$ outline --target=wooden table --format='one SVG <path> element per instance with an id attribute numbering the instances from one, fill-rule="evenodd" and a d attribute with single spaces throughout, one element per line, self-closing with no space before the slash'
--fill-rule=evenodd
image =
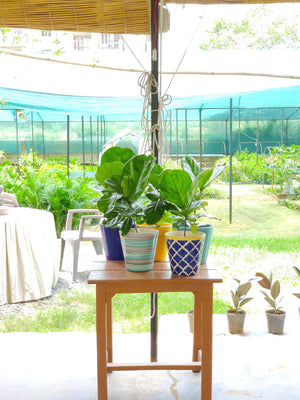
<path id="1" fill-rule="evenodd" d="M 201 371 L 201 400 L 211 400 L 212 384 L 212 316 L 213 294 L 213 283 L 223 282 L 216 270 L 210 269 L 206 265 L 202 265 L 198 274 L 191 277 L 177 277 L 172 274 L 168 262 L 155 262 L 153 270 L 146 272 L 133 272 L 127 271 L 123 261 L 102 261 L 97 263 L 97 270 L 91 271 L 88 282 L 90 284 L 96 284 L 96 320 L 97 344 L 98 400 L 107 400 L 107 372 L 115 371 L 142 370 L 184 370 Z M 113 362 L 112 323 L 112 297 L 118 293 L 158 293 L 160 292 L 192 292 L 194 296 L 194 328 L 192 361 L 187 363 L 168 363 L 152 362 L 136 364 L 124 363 L 117 364 Z"/>

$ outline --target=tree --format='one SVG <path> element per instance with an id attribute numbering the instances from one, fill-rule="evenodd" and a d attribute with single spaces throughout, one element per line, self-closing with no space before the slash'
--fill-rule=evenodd
<path id="1" fill-rule="evenodd" d="M 229 21 L 222 18 L 215 20 L 213 27 L 205 32 L 208 34 L 208 40 L 200 44 L 200 49 L 204 50 L 221 49 L 243 49 L 247 48 L 254 49 L 268 49 L 289 48 L 300 49 L 299 24 L 299 13 L 283 13 L 282 9 L 262 5 L 254 8 L 238 21 Z"/>

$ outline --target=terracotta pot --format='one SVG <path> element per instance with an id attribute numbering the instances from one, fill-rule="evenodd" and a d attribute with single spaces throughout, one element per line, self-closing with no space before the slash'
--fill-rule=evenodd
<path id="1" fill-rule="evenodd" d="M 246 313 L 245 311 L 241 310 L 237 311 L 239 312 L 234 312 L 230 310 L 227 310 L 226 312 L 228 324 L 228 329 L 231 334 L 243 334 L 244 330 L 244 324 Z"/>
<path id="2" fill-rule="evenodd" d="M 166 260 L 168 251 L 167 250 L 167 246 L 166 242 L 165 235 L 166 232 L 170 232 L 172 229 L 172 224 L 170 223 L 163 223 L 159 225 L 148 225 L 144 224 L 142 225 L 138 225 L 138 227 L 142 228 L 146 228 L 157 229 L 159 233 L 158 234 L 157 244 L 156 249 L 154 260 L 155 261 L 162 261 Z"/>
<path id="3" fill-rule="evenodd" d="M 284 323 L 286 314 L 284 311 L 282 311 L 278 314 L 268 311 L 266 311 L 267 322 L 268 326 L 268 332 L 274 334 L 283 334 L 284 327 Z"/>

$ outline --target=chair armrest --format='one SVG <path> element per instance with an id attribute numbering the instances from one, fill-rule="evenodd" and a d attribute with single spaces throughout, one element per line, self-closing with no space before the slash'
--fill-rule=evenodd
<path id="1" fill-rule="evenodd" d="M 66 223 L 66 230 L 72 230 L 72 225 L 73 215 L 76 213 L 98 213 L 98 215 L 102 215 L 99 210 L 95 209 L 72 209 L 68 210 L 68 211 Z"/>
<path id="2" fill-rule="evenodd" d="M 79 228 L 79 239 L 82 239 L 83 237 L 85 225 L 86 220 L 91 219 L 99 219 L 99 224 L 100 222 L 100 221 L 103 217 L 103 215 L 95 214 L 93 215 L 85 215 L 81 216 Z"/>

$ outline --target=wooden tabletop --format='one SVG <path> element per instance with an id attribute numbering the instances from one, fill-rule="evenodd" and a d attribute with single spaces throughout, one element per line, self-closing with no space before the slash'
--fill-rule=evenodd
<path id="1" fill-rule="evenodd" d="M 189 291 L 193 291 L 198 289 L 200 284 L 206 284 L 221 283 L 222 279 L 215 269 L 210 269 L 208 264 L 202 264 L 197 275 L 186 277 L 182 277 L 172 274 L 168 261 L 155 262 L 152 270 L 145 272 L 132 272 L 127 270 L 123 261 L 99 261 L 94 264 L 94 268 L 90 273 L 88 281 L 89 284 L 99 284 L 108 287 L 112 287 L 119 292 L 136 293 L 148 292 Z"/>

